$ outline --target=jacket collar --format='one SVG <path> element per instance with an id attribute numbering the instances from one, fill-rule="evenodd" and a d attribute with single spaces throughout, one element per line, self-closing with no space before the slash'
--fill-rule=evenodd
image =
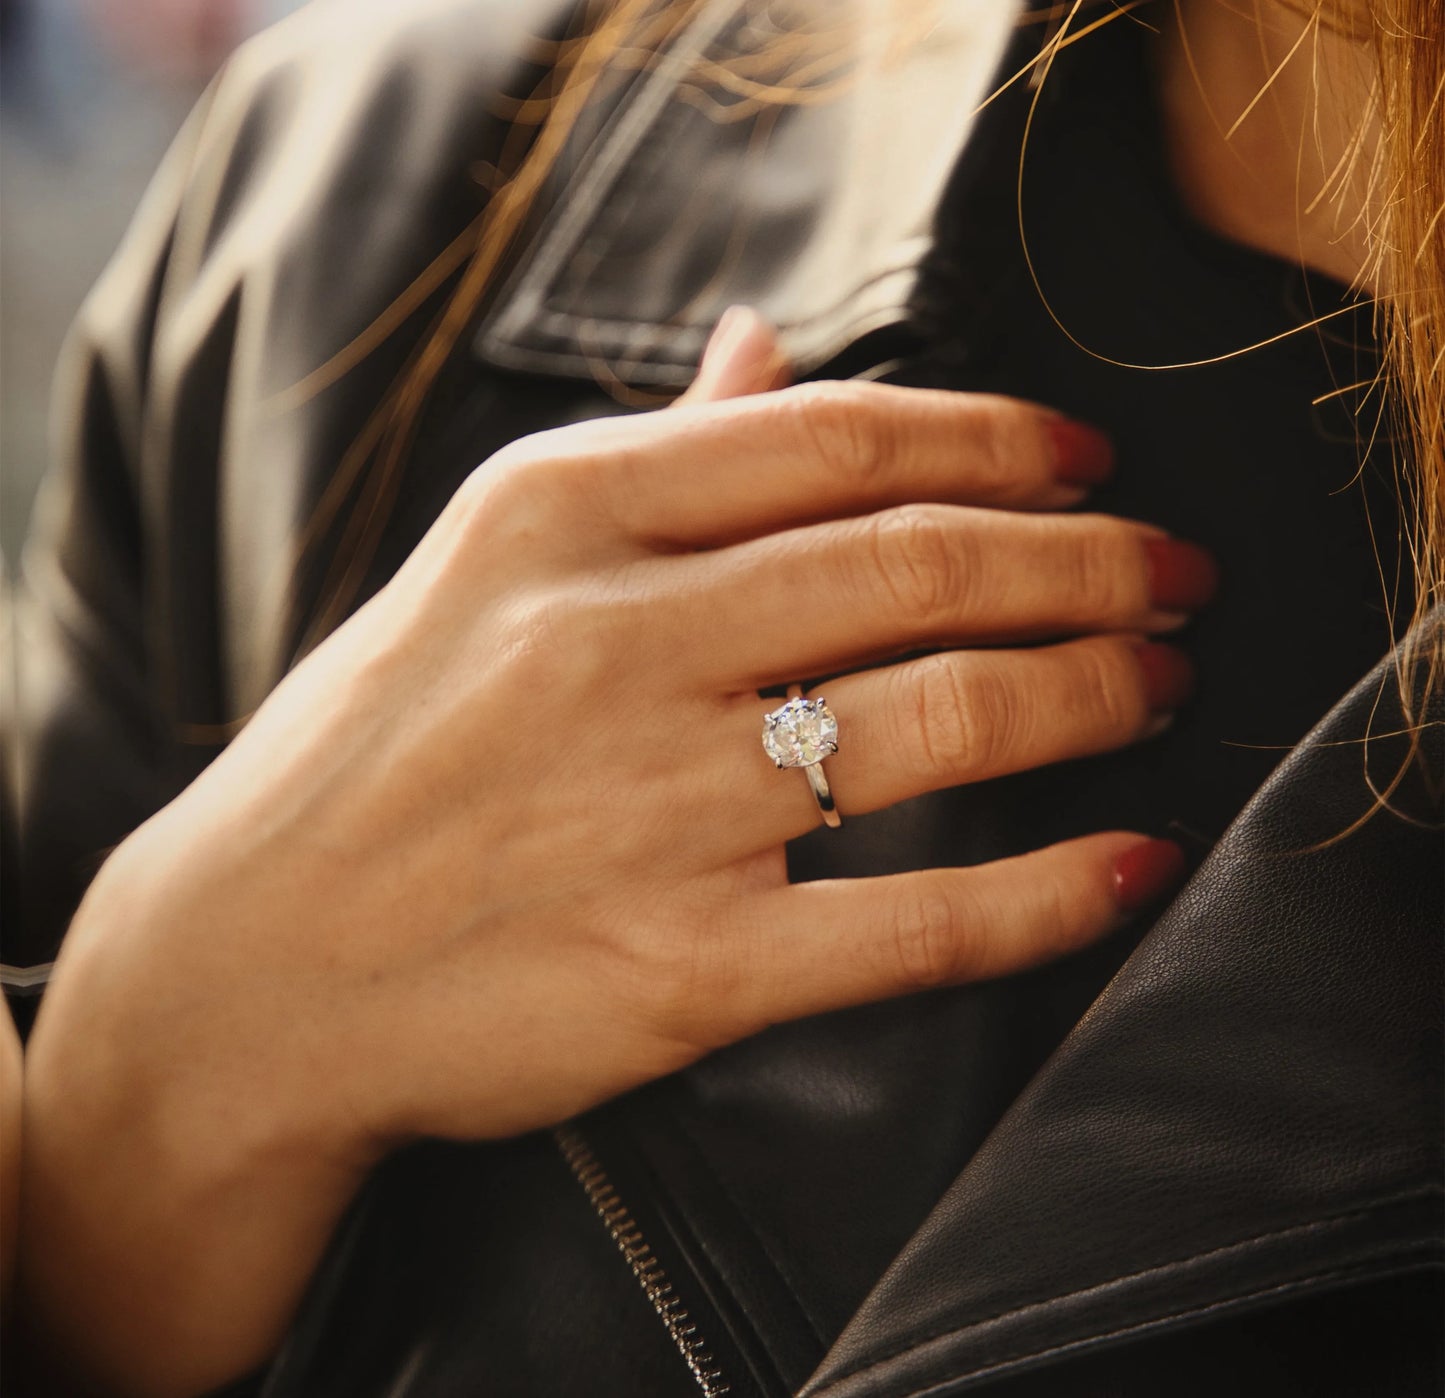
<path id="1" fill-rule="evenodd" d="M 939 0 L 926 33 L 901 47 L 878 41 L 896 27 L 899 8 L 885 0 L 832 0 L 822 12 L 852 33 L 843 78 L 830 69 L 796 105 L 765 106 L 744 118 L 737 98 L 691 79 L 703 65 L 728 62 L 756 41 L 754 21 L 736 0 L 709 3 L 654 65 L 574 134 L 541 200 L 526 248 L 475 333 L 474 352 L 490 364 L 516 370 L 666 389 L 683 386 L 691 376 L 710 328 L 730 303 L 751 303 L 778 326 L 784 349 L 800 372 L 810 373 L 864 334 L 903 318 L 930 235 L 933 212 L 1022 11 L 1020 0 Z"/>
<path id="2" fill-rule="evenodd" d="M 1396 656 L 1388 656 L 1326 715 L 1255 796 L 1116 977 L 949 1188 L 802 1389 L 803 1398 L 898 1398 L 959 1392 L 1114 1344 L 1349 1285 L 1439 1268 L 1442 1255 L 1441 943 L 1438 933 L 1438 845 L 1441 696 L 1427 697 L 1422 665 L 1411 705 L 1402 706 Z M 1445 607 L 1435 608 L 1415 635 L 1423 654 L 1441 641 Z M 1347 832 L 1397 777 L 1390 803 Z"/>

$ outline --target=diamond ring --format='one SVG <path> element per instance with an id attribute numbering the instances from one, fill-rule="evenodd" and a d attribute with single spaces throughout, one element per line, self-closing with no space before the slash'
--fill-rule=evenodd
<path id="1" fill-rule="evenodd" d="M 838 725 L 835 717 L 822 698 L 808 699 L 803 697 L 800 685 L 791 685 L 788 690 L 788 701 L 764 717 L 762 739 L 764 749 L 778 768 L 801 768 L 806 776 L 826 825 L 837 829 L 841 823 L 822 764 L 824 759 L 838 751 Z"/>

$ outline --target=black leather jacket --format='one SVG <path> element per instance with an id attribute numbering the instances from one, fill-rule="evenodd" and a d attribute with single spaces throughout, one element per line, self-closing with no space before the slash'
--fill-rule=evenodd
<path id="1" fill-rule="evenodd" d="M 489 1147 L 422 1145 L 383 1167 L 339 1234 L 282 1356 L 260 1384 L 268 1397 L 479 1393 L 916 1395 L 949 1394 L 1425 1394 L 1436 1390 L 1441 1261 L 1441 946 L 1437 723 L 1392 806 L 1335 841 L 1371 805 L 1358 739 L 1402 727 L 1389 668 L 1352 690 L 1265 785 L 1047 1063 L 991 1113 L 986 1140 L 946 1175 L 894 1146 L 888 1106 L 920 1066 L 883 1034 L 841 1074 L 824 1062 L 868 1017 L 807 1029 L 786 1058 L 760 1046 L 624 1099 L 557 1133 Z M 184 132 L 73 336 L 61 376 L 63 449 L 44 495 L 18 614 L 21 879 L 5 960 L 24 967 L 48 962 L 98 857 L 190 781 L 294 659 L 299 634 L 284 604 L 295 542 L 335 465 L 427 326 L 429 302 L 347 373 L 306 397 L 289 391 L 369 327 L 478 213 L 484 195 L 466 172 L 499 153 L 507 125 L 496 96 L 531 88 L 534 35 L 564 31 L 572 0 L 424 0 L 405 6 L 312 6 L 240 53 Z M 693 56 L 738 42 L 738 4 L 708 3 L 665 59 L 612 92 L 575 132 L 523 245 L 433 400 L 418 460 L 358 597 L 382 585 L 476 461 L 519 434 L 617 408 L 596 384 L 599 363 L 635 388 L 684 384 L 721 308 L 745 300 L 770 315 L 803 374 L 905 317 L 935 203 L 1013 32 L 1011 3 L 956 0 L 906 65 L 868 67 L 837 102 L 790 110 L 767 160 L 750 153 L 745 125 L 716 124 L 679 93 Z M 741 208 L 750 229 L 747 256 L 716 270 L 734 228 Z M 1399 767 L 1399 739 L 1367 749 L 1378 775 Z M 766 1219 L 751 1205 L 772 1177 L 786 1206 Z M 334 539 L 302 571 L 315 583 Z"/>

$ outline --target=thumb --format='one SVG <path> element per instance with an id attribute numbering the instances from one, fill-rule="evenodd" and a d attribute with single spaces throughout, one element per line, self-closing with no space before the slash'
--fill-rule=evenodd
<path id="1" fill-rule="evenodd" d="M 677 401 L 681 403 L 710 402 L 768 391 L 787 386 L 791 381 L 790 367 L 783 355 L 773 328 L 754 308 L 733 305 L 720 318 L 709 339 L 694 382 Z"/>

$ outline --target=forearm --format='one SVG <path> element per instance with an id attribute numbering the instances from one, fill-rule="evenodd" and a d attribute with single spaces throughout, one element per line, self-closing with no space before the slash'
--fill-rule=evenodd
<path id="1" fill-rule="evenodd" d="M 164 969 L 143 978 L 126 946 L 120 923 L 133 912 L 115 881 L 101 877 L 77 918 L 31 1042 L 27 1068 L 20 1305 L 24 1327 L 42 1370 L 86 1390 L 142 1395 L 188 1395 L 219 1384 L 261 1362 L 275 1347 L 330 1234 L 364 1174 L 351 1162 L 343 1164 L 274 1108 L 263 1055 L 243 1055 L 223 1012 L 201 1016 L 216 1031 L 207 1043 L 192 1033 L 185 1014 L 167 1017 L 168 989 Z"/>

